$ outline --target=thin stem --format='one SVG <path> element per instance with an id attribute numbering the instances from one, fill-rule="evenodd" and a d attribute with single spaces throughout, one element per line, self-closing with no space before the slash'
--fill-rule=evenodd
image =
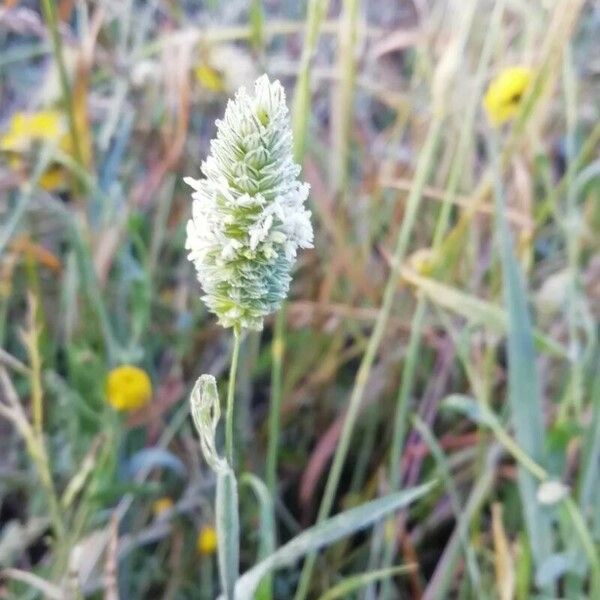
<path id="1" fill-rule="evenodd" d="M 322 23 L 330 0 L 310 0 L 307 7 L 306 28 L 302 48 L 302 54 L 300 60 L 298 75 L 294 92 L 292 120 L 293 131 L 294 157 L 297 162 L 302 163 L 306 147 L 306 139 L 308 124 L 310 116 L 310 80 L 312 61 L 316 48 Z"/>
<path id="2" fill-rule="evenodd" d="M 421 419 L 417 414 L 413 420 L 413 424 L 430 450 L 431 454 L 435 461 L 439 472 L 447 490 L 453 512 L 457 523 L 460 521 L 462 510 L 461 500 L 455 483 L 444 451 L 426 422 Z M 474 590 L 481 589 L 481 576 L 477 563 L 476 557 L 465 531 L 460 528 L 456 530 L 458 531 L 466 562 L 467 570 Z"/>
<path id="3" fill-rule="evenodd" d="M 68 116 L 70 133 L 73 145 L 74 155 L 76 160 L 79 165 L 83 165 L 82 156 L 74 107 L 70 86 L 62 49 L 62 42 L 60 34 L 58 30 L 58 22 L 55 3 L 53 0 L 42 0 L 42 8 L 45 20 L 51 33 L 52 42 L 54 57 L 57 64 L 65 107 Z"/>
<path id="4" fill-rule="evenodd" d="M 496 471 L 497 465 L 502 455 L 502 450 L 495 444 L 488 449 L 485 462 L 485 468 L 473 488 L 457 522 L 451 537 L 446 545 L 433 573 L 423 596 L 423 600 L 441 600 L 448 597 L 447 591 L 450 586 L 462 540 L 466 538 L 469 526 L 491 491 L 496 480 Z"/>
<path id="5" fill-rule="evenodd" d="M 563 73 L 565 97 L 567 133 L 566 138 L 566 152 L 568 163 L 565 175 L 566 181 L 566 197 L 567 203 L 564 224 L 565 241 L 567 253 L 569 276 L 566 313 L 569 333 L 569 353 L 571 361 L 571 373 L 569 389 L 569 402 L 564 405 L 571 404 L 577 419 L 581 417 L 583 398 L 583 364 L 580 339 L 578 331 L 579 311 L 579 279 L 578 274 L 579 262 L 580 230 L 576 191 L 574 184 L 574 178 L 575 172 L 569 168 L 575 157 L 575 139 L 577 120 L 577 99 L 576 80 L 572 66 L 571 47 L 568 43 L 564 51 Z"/>
<path id="6" fill-rule="evenodd" d="M 575 501 L 570 496 L 564 500 L 564 504 L 582 545 L 590 566 L 591 572 L 591 597 L 598 598 L 600 593 L 600 561 L 595 544 L 588 527 Z"/>
<path id="7" fill-rule="evenodd" d="M 229 375 L 226 414 L 226 429 L 225 433 L 226 451 L 226 456 L 230 466 L 233 468 L 234 462 L 234 430 L 233 425 L 234 411 L 235 388 L 241 336 L 240 331 L 236 328 L 234 331 L 234 342 Z"/>
<path id="8" fill-rule="evenodd" d="M 266 484 L 273 498 L 277 480 L 277 460 L 280 430 L 280 416 L 283 392 L 282 387 L 283 361 L 285 350 L 285 306 L 281 306 L 276 319 L 272 344 L 271 396 L 271 402 L 269 416 L 269 434 L 266 469 Z"/>
<path id="9" fill-rule="evenodd" d="M 25 334 L 26 343 L 30 361 L 31 374 L 30 378 L 33 427 L 35 434 L 38 439 L 40 444 L 43 444 L 43 394 L 41 380 L 42 365 L 39 344 L 39 337 L 38 314 L 39 307 L 38 300 L 32 292 L 29 297 L 30 311 L 29 320 L 29 331 Z"/>
<path id="10" fill-rule="evenodd" d="M 340 30 L 338 36 L 338 66 L 339 82 L 332 96 L 332 141 L 333 151 L 331 155 L 331 176 L 332 186 L 335 191 L 345 190 L 347 186 L 349 159 L 349 150 L 351 138 L 353 95 L 356 76 L 355 51 L 359 3 L 359 0 L 344 0 L 342 13 L 340 17 Z"/>

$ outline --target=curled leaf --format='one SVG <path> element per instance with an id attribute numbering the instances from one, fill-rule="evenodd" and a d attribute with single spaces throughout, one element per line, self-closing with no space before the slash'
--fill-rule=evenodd
<path id="1" fill-rule="evenodd" d="M 196 382 L 190 396 L 191 413 L 195 427 L 199 435 L 202 453 L 209 466 L 217 473 L 223 473 L 230 470 L 226 460 L 218 455 L 216 448 L 216 431 L 220 418 L 220 406 L 215 377 L 204 374 Z"/>

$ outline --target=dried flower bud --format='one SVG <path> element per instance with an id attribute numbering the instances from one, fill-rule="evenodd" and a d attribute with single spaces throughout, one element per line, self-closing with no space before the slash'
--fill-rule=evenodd
<path id="1" fill-rule="evenodd" d="M 202 165 L 203 179 L 184 179 L 194 189 L 192 217 L 188 223 L 186 246 L 205 293 L 203 299 L 211 312 L 215 313 L 224 327 L 262 329 L 263 318 L 276 310 L 287 295 L 298 248 L 311 248 L 313 235 L 309 212 L 304 206 L 310 186 L 297 180 L 301 168 L 293 161 L 292 139 L 283 87 L 278 81 L 271 82 L 265 74 L 256 83 L 253 97 L 242 87 L 228 104 L 223 120 L 217 121 L 218 135 L 211 143 L 211 154 Z"/>

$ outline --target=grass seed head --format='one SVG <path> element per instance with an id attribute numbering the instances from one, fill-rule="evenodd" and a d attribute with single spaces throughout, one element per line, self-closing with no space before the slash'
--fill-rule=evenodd
<path id="1" fill-rule="evenodd" d="M 186 246 L 205 293 L 203 299 L 210 311 L 216 314 L 221 326 L 262 330 L 264 317 L 277 310 L 287 295 L 298 248 L 312 247 L 313 234 L 309 212 L 304 206 L 309 190 L 308 184 L 299 181 L 300 166 L 293 161 L 292 138 L 283 86 L 277 81 L 271 82 L 264 74 L 256 81 L 254 94 L 250 95 L 243 86 L 228 104 L 223 120 L 217 121 L 217 136 L 211 143 L 211 153 L 202 165 L 203 179 L 185 178 L 193 190 L 192 218 L 188 221 Z"/>

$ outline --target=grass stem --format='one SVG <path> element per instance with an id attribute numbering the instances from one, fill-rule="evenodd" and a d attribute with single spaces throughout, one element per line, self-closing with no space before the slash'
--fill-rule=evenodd
<path id="1" fill-rule="evenodd" d="M 54 57 L 57 65 L 65 108 L 68 117 L 70 133 L 73 145 L 74 156 L 79 165 L 83 165 L 81 147 L 78 133 L 77 120 L 75 116 L 75 109 L 65 62 L 63 52 L 61 35 L 58 29 L 58 19 L 56 11 L 56 4 L 51 0 L 42 0 L 42 10 L 51 35 Z"/>
<path id="2" fill-rule="evenodd" d="M 270 493 L 274 498 L 277 479 L 277 461 L 280 432 L 281 407 L 283 392 L 283 362 L 285 350 L 285 339 L 286 313 L 284 304 L 279 311 L 276 318 L 272 346 L 271 397 L 271 402 L 269 410 L 269 436 L 268 443 L 265 480 Z"/>
<path id="3" fill-rule="evenodd" d="M 232 469 L 234 464 L 234 411 L 235 389 L 237 371 L 241 336 L 241 332 L 234 329 L 234 340 L 232 356 L 229 375 L 226 412 L 225 436 L 226 450 L 226 454 L 227 460 Z"/>

